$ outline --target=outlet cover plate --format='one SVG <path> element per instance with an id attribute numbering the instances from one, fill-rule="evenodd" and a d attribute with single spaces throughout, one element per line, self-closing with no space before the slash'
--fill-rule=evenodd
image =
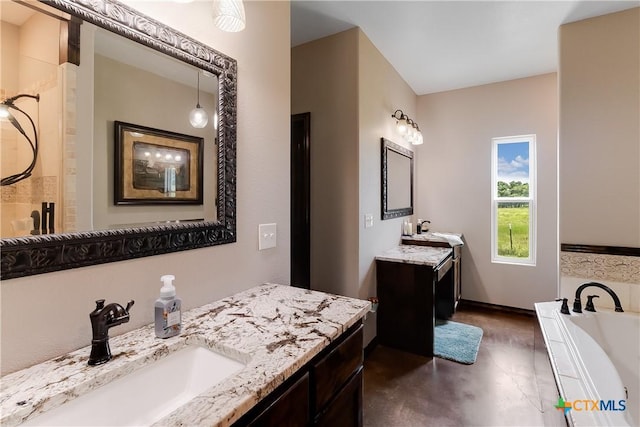
<path id="1" fill-rule="evenodd" d="M 373 227 L 373 223 L 374 219 L 373 218 L 373 214 L 365 214 L 365 222 L 364 226 L 365 228 L 369 228 Z"/>

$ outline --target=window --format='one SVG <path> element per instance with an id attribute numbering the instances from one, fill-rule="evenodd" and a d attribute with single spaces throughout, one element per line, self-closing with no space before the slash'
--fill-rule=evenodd
<path id="1" fill-rule="evenodd" d="M 535 149 L 535 135 L 492 138 L 492 262 L 535 265 L 536 208 Z"/>

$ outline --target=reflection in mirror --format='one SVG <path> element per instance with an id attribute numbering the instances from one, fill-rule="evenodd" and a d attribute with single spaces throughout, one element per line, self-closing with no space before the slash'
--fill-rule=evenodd
<path id="1" fill-rule="evenodd" d="M 34 223 L 38 223 L 38 233 L 41 228 L 42 202 L 54 203 L 53 230 L 59 230 L 61 224 L 54 214 L 61 209 L 62 145 L 59 116 L 62 100 L 60 85 L 61 70 L 59 66 L 59 41 L 61 30 L 60 20 L 13 2 L 1 1 L 0 18 L 2 19 L 0 100 L 6 105 L 14 105 L 9 110 L 12 116 L 0 119 L 1 173 L 3 180 L 0 213 L 1 220 L 0 237 L 14 237 L 35 234 Z M 16 182 L 5 185 L 5 178 L 13 176 L 28 167 L 34 161 L 29 175 Z M 38 97 L 38 102 L 29 97 Z M 49 225 L 48 217 L 44 224 Z"/>
<path id="2" fill-rule="evenodd" d="M 413 152 L 384 138 L 381 139 L 382 177 L 382 220 L 404 216 L 408 216 L 413 214 Z"/>
<path id="3" fill-rule="evenodd" d="M 0 101 L 12 103 L 33 118 L 39 141 L 36 159 L 29 178 L 2 187 L 0 242 L 3 279 L 169 252 L 235 242 L 235 185 L 236 61 L 114 0 L 49 0 L 45 2 L 26 1 L 0 1 L 2 25 L 2 79 L 0 83 Z M 119 205 L 114 204 L 115 160 L 114 124 L 116 120 L 203 140 L 203 204 Z M 1 177 L 24 170 L 34 158 L 34 151 L 23 137 L 26 126 L 12 119 L 1 120 Z M 201 129 L 191 127 L 188 114 L 199 103 L 209 115 L 209 124 Z M 20 93 L 30 94 L 31 98 L 10 100 Z M 32 102 L 35 94 L 40 102 Z"/>
<path id="4" fill-rule="evenodd" d="M 93 191 L 92 228 L 96 230 L 122 227 L 123 224 L 141 224 L 158 222 L 203 219 L 211 221 L 216 219 L 215 197 L 217 172 L 214 121 L 217 109 L 217 77 L 175 59 L 89 24 L 82 24 L 81 33 L 83 47 L 94 32 L 95 41 L 93 91 L 94 95 L 93 146 Z M 114 182 L 124 177 L 114 177 L 114 144 L 115 140 L 114 127 L 115 120 L 165 131 L 203 138 L 203 191 L 207 196 L 200 205 L 142 204 L 114 205 Z M 194 128 L 189 121 L 189 112 L 196 107 L 198 74 L 199 78 L 199 103 L 209 116 L 208 125 L 203 128 Z"/>
<path id="5" fill-rule="evenodd" d="M 139 125 L 204 138 L 204 194 L 215 195 L 217 174 L 215 125 L 217 116 L 217 76 L 88 23 L 81 25 L 81 66 L 65 63 L 58 65 L 60 20 L 47 14 L 14 2 L 2 2 L 2 18 L 4 31 L 14 37 L 3 37 L 3 74 L 2 85 L 3 99 L 21 93 L 34 93 L 40 97 L 41 107 L 27 100 L 15 101 L 22 110 L 32 112 L 40 140 L 38 157 L 31 178 L 14 186 L 3 186 L 1 237 L 17 237 L 43 233 L 41 204 L 45 202 L 54 206 L 54 228 L 57 233 L 108 229 L 167 222 L 199 219 L 216 220 L 215 197 L 206 197 L 200 206 L 117 206 L 113 204 L 114 162 L 114 121 L 125 120 Z M 19 130 L 8 121 L 2 120 L 2 173 L 9 175 L 32 160 L 31 150 Z M 210 126 L 198 129 L 192 127 L 188 120 L 189 111 L 195 107 L 196 100 L 211 115 Z M 26 116 L 16 115 L 21 127 L 33 138 Z M 77 112 L 93 111 L 93 120 L 78 120 Z M 73 144 L 78 135 L 88 135 L 82 140 L 93 144 Z M 91 187 L 75 186 L 86 182 L 93 183 Z M 85 167 L 73 167 L 73 163 L 86 163 Z M 20 40 L 34 41 L 26 44 Z M 64 133 L 57 132 L 64 127 Z"/>

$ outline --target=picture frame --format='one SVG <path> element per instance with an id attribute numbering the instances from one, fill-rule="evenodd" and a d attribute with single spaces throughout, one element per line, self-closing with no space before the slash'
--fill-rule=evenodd
<path id="1" fill-rule="evenodd" d="M 203 204 L 203 138 L 119 121 L 114 121 L 114 144 L 115 148 L 114 167 L 114 205 L 139 205 L 190 204 L 199 205 Z"/>

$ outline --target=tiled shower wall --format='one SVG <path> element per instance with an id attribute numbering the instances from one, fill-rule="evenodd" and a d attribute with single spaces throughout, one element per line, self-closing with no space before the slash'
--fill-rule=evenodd
<path id="1" fill-rule="evenodd" d="M 608 286 L 617 294 L 625 311 L 640 312 L 640 257 L 572 252 L 562 252 L 560 258 L 560 297 L 569 298 L 570 305 L 575 297 L 575 290 L 585 282 L 598 282 Z M 583 305 L 587 295 L 595 294 L 600 296 L 594 302 L 596 307 L 614 308 L 613 300 L 602 290 L 592 287 L 586 289 L 582 294 Z"/>
<path id="2" fill-rule="evenodd" d="M 60 137 L 59 122 L 55 113 L 51 114 L 52 108 L 60 104 L 57 67 L 40 67 L 51 71 L 41 79 L 15 93 L 6 94 L 12 96 L 18 93 L 40 94 L 40 104 L 28 100 L 19 105 L 33 118 L 38 130 L 39 150 L 37 163 L 30 177 L 12 185 L 1 187 L 2 213 L 2 237 L 15 237 L 31 235 L 32 223 L 25 229 L 26 222 L 34 209 L 41 214 L 42 202 L 54 202 L 56 206 L 56 229 L 60 229 L 61 222 L 58 210 L 61 205 L 59 186 L 60 168 L 60 154 L 59 143 Z M 17 171 L 13 164 L 28 166 L 31 159 L 25 155 L 28 142 L 14 129 L 8 125 L 3 130 L 3 141 L 6 137 L 15 147 L 13 152 L 2 159 L 2 170 Z M 19 116 L 19 120 L 24 124 L 24 117 Z M 27 133 L 32 136 L 31 130 L 27 128 Z M 10 172 L 3 172 L 5 177 Z M 36 66 L 32 64 L 28 62 L 27 65 Z"/>

